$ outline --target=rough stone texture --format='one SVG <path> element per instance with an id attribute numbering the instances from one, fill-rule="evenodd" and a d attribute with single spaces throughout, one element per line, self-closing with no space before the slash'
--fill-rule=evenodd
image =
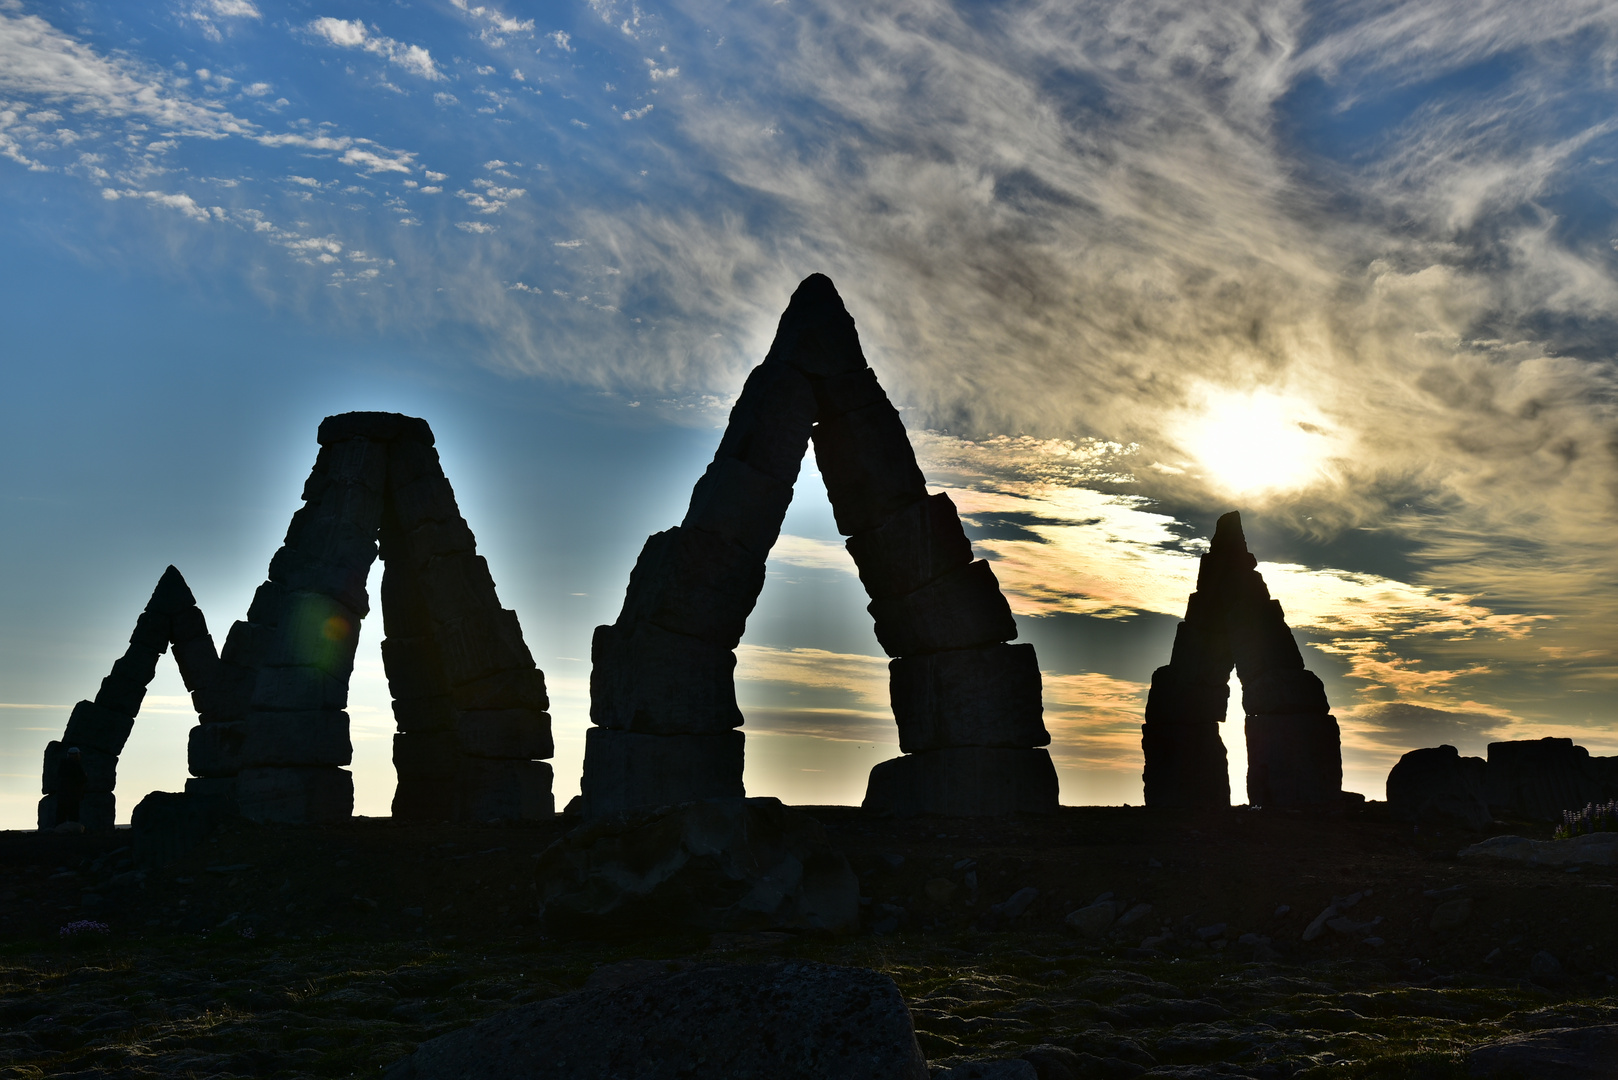
<path id="1" fill-rule="evenodd" d="M 800 372 L 785 363 L 761 364 L 751 372 L 728 420 L 716 457 L 737 460 L 789 486 L 796 482 L 818 409 L 814 385 Z"/>
<path id="2" fill-rule="evenodd" d="M 645 544 L 630 579 L 625 604 L 615 625 L 649 622 L 664 629 L 734 650 L 765 581 L 764 560 L 740 545 L 700 529 L 679 527 L 652 535 Z"/>
<path id="3" fill-rule="evenodd" d="M 88 792 L 81 798 L 79 819 L 88 832 L 112 832 L 115 826 L 116 803 L 114 794 L 110 791 L 102 792 Z M 58 810 L 58 795 L 46 794 L 40 799 L 37 809 L 37 826 L 42 831 L 52 829 L 61 821 Z"/>
<path id="4" fill-rule="evenodd" d="M 1287 807 L 1337 805 L 1342 800 L 1340 734 L 1319 679 L 1307 670 L 1279 603 L 1271 598 L 1245 542 L 1238 512 L 1220 517 L 1209 550 L 1200 560 L 1197 588 L 1188 601 L 1186 617 L 1177 630 L 1171 661 L 1154 673 L 1142 730 L 1145 798 L 1148 806 L 1228 806 L 1227 760 L 1218 727 L 1226 712 L 1229 674 L 1234 667 L 1242 683 L 1249 760 L 1248 795 L 1254 806 Z"/>
<path id="5" fill-rule="evenodd" d="M 1439 747 L 1413 750 L 1403 755 L 1390 771 L 1386 784 L 1386 798 L 1391 816 L 1400 821 L 1445 823 L 1480 830 L 1490 826 L 1492 818 L 1484 793 L 1486 762 L 1481 758 L 1462 757 L 1454 746 L 1443 745 Z"/>
<path id="6" fill-rule="evenodd" d="M 716 734 L 740 726 L 743 719 L 735 700 L 734 676 L 735 656 L 730 649 L 643 623 L 627 628 L 616 626 L 597 627 L 592 641 L 591 720 L 599 726 L 658 735 L 689 734 Z"/>
<path id="7" fill-rule="evenodd" d="M 900 747 L 905 753 L 959 746 L 1035 747 L 1048 745 L 1051 739 L 1042 722 L 1042 682 L 1033 646 L 998 644 L 985 648 L 951 651 L 895 659 L 890 662 L 890 694 L 900 737 Z"/>
<path id="8" fill-rule="evenodd" d="M 234 777 L 244 765 L 243 748 L 248 734 L 248 723 L 244 721 L 200 724 L 190 729 L 188 740 L 188 767 L 193 777 Z"/>
<path id="9" fill-rule="evenodd" d="M 1330 714 L 1308 713 L 1295 715 L 1247 715 L 1245 722 L 1248 757 L 1247 790 L 1249 805 L 1263 807 L 1337 806 L 1342 803 L 1342 773 L 1339 726 Z"/>
<path id="10" fill-rule="evenodd" d="M 478 757 L 523 760 L 550 758 L 554 751 L 549 715 L 529 709 L 465 710 L 456 714 L 454 730 L 460 752 Z"/>
<path id="11" fill-rule="evenodd" d="M 916 462 L 902 419 L 890 403 L 885 399 L 849 413 L 822 417 L 813 434 L 817 464 L 826 485 L 838 530 L 846 536 L 875 530 L 895 512 L 925 497 L 925 480 Z"/>
<path id="12" fill-rule="evenodd" d="M 927 1080 L 929 1070 L 917 1043 L 908 1009 L 891 978 L 870 970 L 801 962 L 749 965 L 705 964 L 621 986 L 593 989 L 509 1009 L 477 1025 L 430 1040 L 384 1072 L 385 1080 L 446 1080 L 470 1076 L 488 1080 L 567 1080 L 615 1077 L 660 1080 L 701 1076 L 734 1080 Z"/>
<path id="13" fill-rule="evenodd" d="M 872 599 L 890 599 L 910 594 L 948 573 L 972 562 L 972 548 L 964 533 L 955 506 L 947 494 L 939 493 L 922 498 L 896 511 L 876 528 L 848 537 L 846 547 L 856 564 L 863 585 Z"/>
<path id="14" fill-rule="evenodd" d="M 350 773 L 338 767 L 304 766 L 244 768 L 238 775 L 236 788 L 238 809 L 242 816 L 257 822 L 294 823 L 328 823 L 342 820 L 352 816 L 353 796 L 353 781 Z"/>
<path id="15" fill-rule="evenodd" d="M 352 762 L 352 747 L 349 735 L 349 716 L 343 711 L 304 711 L 300 712 L 253 713 L 245 724 L 245 736 L 241 751 L 242 767 L 305 765 L 342 766 Z"/>
<path id="16" fill-rule="evenodd" d="M 859 883 L 842 854 L 831 848 L 818 821 L 773 799 L 724 798 L 611 817 L 573 830 L 542 853 L 536 868 L 536 884 L 547 930 L 603 936 L 649 933 L 683 929 L 851 931 L 859 922 Z"/>
<path id="17" fill-rule="evenodd" d="M 1049 754 L 1042 749 L 964 747 L 926 751 L 882 762 L 872 769 L 862 807 L 874 813 L 899 816 L 938 814 L 956 816 L 990 816 L 1018 812 L 1054 812 L 1058 805 L 1058 781 Z"/>
<path id="18" fill-rule="evenodd" d="M 712 798 L 743 796 L 744 738 L 739 731 L 700 735 L 653 735 L 594 727 L 586 731 L 586 767 L 580 784 L 585 816 L 594 817 Z"/>
<path id="19" fill-rule="evenodd" d="M 776 541 L 793 492 L 792 486 L 733 458 L 716 457 L 696 484 L 682 526 L 712 533 L 741 546 L 763 559 Z"/>
<path id="20" fill-rule="evenodd" d="M 1607 1024 L 1576 1028 L 1552 1028 L 1506 1037 L 1472 1049 L 1467 1058 L 1468 1075 L 1481 1080 L 1528 1078 L 1535 1080 L 1611 1080 L 1618 1075 L 1618 1025 Z"/>
<path id="21" fill-rule="evenodd" d="M 155 868 L 171 863 L 202 843 L 231 812 L 230 804 L 225 798 L 189 791 L 183 793 L 151 792 L 132 811 L 133 857 L 137 865 L 143 868 Z"/>
<path id="22" fill-rule="evenodd" d="M 1518 836 L 1497 836 L 1463 849 L 1457 854 L 1462 858 L 1500 859 L 1545 866 L 1578 865 L 1618 866 L 1618 832 L 1599 832 L 1577 836 L 1566 840 L 1535 840 Z"/>
<path id="23" fill-rule="evenodd" d="M 1013 640 L 1019 632 L 989 562 L 980 560 L 954 570 L 918 590 L 898 598 L 873 600 L 868 608 L 874 619 L 877 639 L 889 656 L 907 656 L 953 649 L 965 649 Z"/>
<path id="24" fill-rule="evenodd" d="M 552 766 L 544 761 L 482 758 L 467 756 L 461 762 L 454 806 L 454 820 L 474 822 L 537 820 L 551 817 L 555 813 Z"/>
<path id="25" fill-rule="evenodd" d="M 1610 777 L 1608 763 L 1614 759 L 1592 758 L 1586 748 L 1575 745 L 1570 738 L 1547 738 L 1489 744 L 1484 791 L 1488 804 L 1497 813 L 1559 823 L 1565 810 L 1579 810 L 1593 802 L 1601 802 L 1618 797 L 1618 778 Z"/>
<path id="26" fill-rule="evenodd" d="M 185 780 L 185 793 L 222 799 L 227 810 L 232 814 L 236 814 L 236 777 L 192 777 Z"/>
<path id="27" fill-rule="evenodd" d="M 120 754 L 132 729 L 134 719 L 109 710 L 88 701 L 81 701 L 73 708 L 61 742 L 66 746 L 77 746 L 84 750 L 94 750 L 116 756 Z"/>

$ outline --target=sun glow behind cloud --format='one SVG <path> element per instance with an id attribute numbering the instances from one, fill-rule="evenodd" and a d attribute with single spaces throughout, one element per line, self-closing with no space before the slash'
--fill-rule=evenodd
<path id="1" fill-rule="evenodd" d="M 1236 496 L 1252 496 L 1294 490 L 1321 479 L 1332 448 L 1326 429 L 1326 421 L 1319 411 L 1303 400 L 1268 391 L 1242 392 L 1209 390 L 1199 411 L 1180 422 L 1178 435 L 1171 420 L 1170 435 L 1186 449 L 1215 489 Z"/>

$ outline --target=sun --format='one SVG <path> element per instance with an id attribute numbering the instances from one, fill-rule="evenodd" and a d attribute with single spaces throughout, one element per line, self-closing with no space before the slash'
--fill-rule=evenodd
<path id="1" fill-rule="evenodd" d="M 1206 478 L 1229 493 L 1246 495 L 1283 492 L 1303 487 L 1321 476 L 1331 444 L 1325 419 L 1315 407 L 1301 399 L 1267 391 L 1245 393 L 1217 390 L 1209 392 L 1202 408 L 1186 419 L 1175 440 L 1189 453 Z"/>

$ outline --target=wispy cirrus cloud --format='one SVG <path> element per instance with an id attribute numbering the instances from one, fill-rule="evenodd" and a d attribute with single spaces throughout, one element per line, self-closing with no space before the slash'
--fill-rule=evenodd
<path id="1" fill-rule="evenodd" d="M 333 46 L 348 49 L 359 49 L 379 56 L 418 77 L 432 81 L 444 80 L 444 76 L 425 47 L 401 42 L 393 38 L 374 32 L 359 20 L 346 20 L 325 16 L 311 21 L 306 28 L 309 33 Z"/>

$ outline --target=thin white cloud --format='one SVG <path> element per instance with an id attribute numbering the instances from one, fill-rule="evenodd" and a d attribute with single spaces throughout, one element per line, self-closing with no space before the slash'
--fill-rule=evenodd
<path id="1" fill-rule="evenodd" d="M 534 27 L 534 19 L 520 20 L 505 15 L 488 6 L 480 5 L 475 7 L 470 5 L 467 0 L 450 0 L 455 7 L 475 19 L 485 24 L 480 30 L 480 37 L 487 43 L 496 45 L 503 44 L 502 35 L 531 34 Z"/>
<path id="2" fill-rule="evenodd" d="M 122 199 L 142 199 L 176 211 L 193 220 L 205 222 L 221 219 L 226 215 L 221 207 L 206 207 L 199 204 L 189 194 L 163 192 L 151 190 L 122 189 L 104 188 L 101 193 L 103 198 L 110 201 Z"/>
<path id="3" fill-rule="evenodd" d="M 496 230 L 497 227 L 485 222 L 471 221 L 473 222 L 458 222 L 454 224 L 456 228 L 470 233 L 479 234 L 489 234 Z"/>
<path id="4" fill-rule="evenodd" d="M 421 78 L 438 81 L 446 78 L 434 62 L 428 50 L 420 46 L 407 44 L 387 36 L 373 33 L 361 20 L 345 20 L 325 15 L 310 22 L 306 28 L 308 32 L 339 48 L 357 48 L 383 57 L 390 62 Z"/>

